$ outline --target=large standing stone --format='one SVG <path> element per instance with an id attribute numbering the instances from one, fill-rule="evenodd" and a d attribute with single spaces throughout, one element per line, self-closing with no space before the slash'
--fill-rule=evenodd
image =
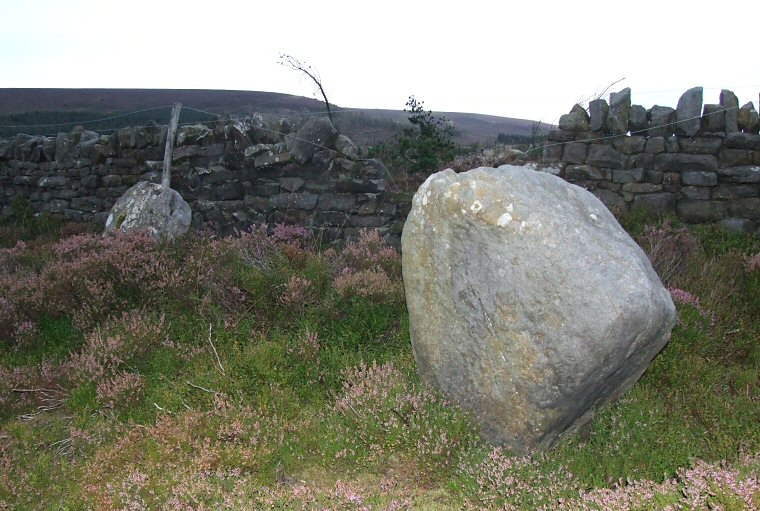
<path id="1" fill-rule="evenodd" d="M 629 130 L 629 119 L 631 104 L 631 88 L 626 88 L 618 92 L 610 94 L 610 109 L 607 120 L 607 126 L 612 134 L 626 134 Z"/>
<path id="2" fill-rule="evenodd" d="M 299 163 L 303 164 L 307 163 L 316 152 L 328 149 L 332 149 L 338 135 L 337 131 L 329 119 L 322 117 L 310 117 L 295 134 L 287 136 L 287 148 L 290 153 Z"/>
<path id="3" fill-rule="evenodd" d="M 602 99 L 596 99 L 589 102 L 590 122 L 590 127 L 591 131 L 597 131 L 606 132 L 607 128 L 607 119 L 609 112 L 609 106 L 606 100 Z"/>
<path id="4" fill-rule="evenodd" d="M 189 229 L 191 222 L 191 209 L 178 192 L 172 189 L 163 187 L 162 185 L 141 181 L 127 190 L 116 202 L 110 210 L 105 227 L 105 234 L 118 230 L 125 231 L 147 229 L 154 238 L 170 240 L 182 235 Z"/>
<path id="5" fill-rule="evenodd" d="M 725 130 L 727 134 L 738 131 L 737 117 L 738 113 L 739 104 L 737 96 L 732 91 L 723 89 L 720 94 L 720 104 L 725 110 Z"/>
<path id="6" fill-rule="evenodd" d="M 703 91 L 703 87 L 695 87 L 686 91 L 679 99 L 676 110 L 676 134 L 684 136 L 694 136 L 699 132 L 700 126 L 700 114 L 702 109 Z"/>
<path id="7" fill-rule="evenodd" d="M 520 167 L 504 166 L 497 168 L 480 168 L 456 175 L 451 169 L 430 176 L 417 192 L 402 234 L 403 273 L 414 353 L 421 379 L 441 389 L 446 396 L 474 413 L 481 425 L 483 437 L 517 451 L 546 446 L 588 421 L 596 408 L 627 392 L 666 343 L 676 319 L 674 306 L 647 258 L 600 201 L 591 194 L 552 175 Z"/>

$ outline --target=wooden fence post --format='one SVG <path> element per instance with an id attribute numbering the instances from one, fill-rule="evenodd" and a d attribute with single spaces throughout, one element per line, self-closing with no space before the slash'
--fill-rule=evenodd
<path id="1" fill-rule="evenodd" d="M 172 110 L 171 118 L 167 133 L 164 158 L 163 162 L 162 185 L 165 188 L 170 188 L 171 180 L 171 167 L 173 155 L 173 146 L 179 117 L 182 105 L 181 103 L 175 103 Z"/>

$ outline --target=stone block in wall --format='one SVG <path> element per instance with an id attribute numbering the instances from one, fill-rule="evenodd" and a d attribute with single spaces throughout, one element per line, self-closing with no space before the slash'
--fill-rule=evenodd
<path id="1" fill-rule="evenodd" d="M 682 220 L 689 223 L 695 223 L 716 222 L 728 216 L 728 203 L 724 201 L 706 201 L 680 200 L 676 206 L 676 214 Z"/>
<path id="2" fill-rule="evenodd" d="M 581 165 L 586 162 L 588 144 L 577 142 L 572 142 L 564 145 L 562 156 L 562 160 L 567 163 Z"/>
<path id="3" fill-rule="evenodd" d="M 119 147 L 125 149 L 131 149 L 145 147 L 148 143 L 147 137 L 142 129 L 135 127 L 127 127 L 119 129 L 115 132 L 116 141 Z"/>
<path id="4" fill-rule="evenodd" d="M 647 153 L 641 153 L 634 156 L 629 157 L 634 159 L 633 163 L 628 166 L 630 168 L 642 168 L 646 170 L 652 170 L 654 167 L 654 155 Z"/>
<path id="5" fill-rule="evenodd" d="M 81 211 L 94 213 L 103 210 L 104 201 L 100 198 L 91 196 L 84 197 L 79 197 L 71 199 L 71 205 L 72 209 L 80 210 Z"/>
<path id="6" fill-rule="evenodd" d="M 655 193 L 638 195 L 634 197 L 633 204 L 633 208 L 641 208 L 656 213 L 661 213 L 673 211 L 675 207 L 675 198 L 674 193 L 662 192 L 660 193 Z"/>
<path id="7" fill-rule="evenodd" d="M 760 183 L 760 166 L 739 166 L 735 167 L 726 167 L 718 169 L 717 173 L 721 182 L 730 183 L 746 183 L 753 184 Z"/>
<path id="8" fill-rule="evenodd" d="M 614 191 L 607 189 L 600 188 L 590 192 L 594 195 L 610 210 L 625 208 L 626 204 L 622 196 Z"/>
<path id="9" fill-rule="evenodd" d="M 365 211 L 359 210 L 359 214 L 375 214 L 381 215 L 385 217 L 394 217 L 397 215 L 399 208 L 397 205 L 393 204 L 382 203 L 378 204 L 374 212 L 369 210 Z M 371 205 L 371 203 L 367 203 L 367 204 Z"/>
<path id="10" fill-rule="evenodd" d="M 571 132 L 559 130 L 551 130 L 547 135 L 547 140 L 550 142 L 569 142 L 575 140 L 575 135 Z"/>
<path id="11" fill-rule="evenodd" d="M 664 191 L 672 192 L 676 192 L 680 190 L 681 184 L 681 174 L 678 172 L 664 172 L 662 182 Z"/>
<path id="12" fill-rule="evenodd" d="M 208 145 L 214 143 L 214 135 L 213 130 L 206 126 L 201 124 L 194 125 L 182 126 L 177 129 L 176 136 L 176 146 L 195 145 Z"/>
<path id="13" fill-rule="evenodd" d="M 629 129 L 632 134 L 645 134 L 648 127 L 647 111 L 642 105 L 632 105 L 630 109 L 629 118 Z"/>
<path id="14" fill-rule="evenodd" d="M 760 151 L 760 135 L 740 132 L 728 133 L 725 139 L 725 146 L 729 148 L 736 149 L 755 150 Z"/>
<path id="15" fill-rule="evenodd" d="M 760 117 L 754 107 L 753 102 L 748 102 L 740 108 L 737 114 L 737 125 L 739 129 L 746 133 L 758 133 L 758 129 L 760 128 Z"/>
<path id="16" fill-rule="evenodd" d="M 229 170 L 223 166 L 219 165 L 214 165 L 209 167 L 201 166 L 191 168 L 187 174 L 190 182 L 194 182 L 203 185 L 210 185 L 222 182 L 237 180 L 241 177 L 240 171 Z"/>
<path id="17" fill-rule="evenodd" d="M 217 184 L 210 187 L 210 197 L 214 200 L 220 201 L 237 200 L 242 200 L 244 196 L 244 188 L 241 182 L 225 182 L 223 183 Z"/>
<path id="18" fill-rule="evenodd" d="M 678 141 L 678 138 L 674 136 L 670 136 L 665 139 L 665 149 L 667 153 L 677 153 L 681 151 Z"/>
<path id="19" fill-rule="evenodd" d="M 279 187 L 291 193 L 296 192 L 304 186 L 305 182 L 302 178 L 298 177 L 284 177 L 279 179 Z"/>
<path id="20" fill-rule="evenodd" d="M 606 100 L 602 99 L 596 99 L 589 102 L 590 123 L 589 124 L 591 131 L 598 132 L 607 132 L 607 120 L 609 113 L 609 106 Z"/>
<path id="21" fill-rule="evenodd" d="M 38 179 L 33 176 L 22 175 L 24 176 L 15 176 L 13 179 L 13 184 L 19 186 L 36 186 Z"/>
<path id="22" fill-rule="evenodd" d="M 328 193 L 320 196 L 316 206 L 317 209 L 321 210 L 344 211 L 352 211 L 356 205 L 356 197 L 351 194 L 332 194 Z"/>
<path id="23" fill-rule="evenodd" d="M 645 147 L 645 152 L 652 154 L 657 154 L 665 152 L 665 137 L 651 137 L 647 139 Z"/>
<path id="24" fill-rule="evenodd" d="M 713 189 L 712 196 L 713 199 L 721 199 L 730 200 L 742 198 L 755 197 L 760 196 L 760 185 L 750 184 L 730 185 L 722 184 L 717 186 Z"/>
<path id="25" fill-rule="evenodd" d="M 584 108 L 577 104 L 576 103 L 568 114 L 565 114 L 560 117 L 558 125 L 560 130 L 574 133 L 581 132 L 585 132 L 589 131 L 589 117 Z"/>
<path id="26" fill-rule="evenodd" d="M 715 186 L 717 183 L 717 173 L 704 171 L 684 171 L 681 175 L 681 182 L 683 185 L 696 186 Z"/>
<path id="27" fill-rule="evenodd" d="M 61 176 L 50 176 L 40 178 L 37 182 L 37 186 L 41 188 L 59 188 L 65 186 L 68 182 L 68 178 Z"/>
<path id="28" fill-rule="evenodd" d="M 622 185 L 622 192 L 626 192 L 638 194 L 644 193 L 645 194 L 654 193 L 663 191 L 663 185 L 659 184 L 650 183 L 642 182 L 629 182 Z"/>
<path id="29" fill-rule="evenodd" d="M 680 172 L 687 171 L 710 171 L 715 172 L 718 168 L 718 161 L 715 156 L 702 154 L 681 154 L 665 153 L 656 155 L 654 165 L 655 170 L 672 171 Z"/>
<path id="30" fill-rule="evenodd" d="M 615 183 L 637 183 L 643 181 L 645 174 L 644 169 L 640 168 L 633 168 L 635 169 L 623 170 L 612 170 L 612 181 Z"/>
<path id="31" fill-rule="evenodd" d="M 121 176 L 117 175 L 107 175 L 102 177 L 101 182 L 103 187 L 114 187 L 122 185 L 122 180 Z"/>
<path id="32" fill-rule="evenodd" d="M 613 134 L 620 135 L 628 133 L 629 129 L 629 119 L 631 104 L 631 92 L 630 88 L 626 88 L 618 92 L 614 92 L 610 94 L 610 110 L 607 119 L 607 126 L 609 131 Z"/>
<path id="33" fill-rule="evenodd" d="M 730 90 L 723 89 L 721 90 L 719 102 L 721 107 L 725 108 L 725 131 L 727 134 L 739 131 L 738 130 L 737 118 L 739 105 L 737 96 Z"/>
<path id="34" fill-rule="evenodd" d="M 79 190 L 69 189 L 71 188 L 62 188 L 64 189 L 54 190 L 53 195 L 56 199 L 60 199 L 69 200 L 79 196 Z"/>
<path id="35" fill-rule="evenodd" d="M 719 160 L 721 165 L 731 167 L 735 166 L 752 165 L 754 162 L 754 155 L 752 151 L 737 149 L 722 148 L 719 154 Z"/>
<path id="36" fill-rule="evenodd" d="M 415 192 L 406 191 L 396 192 L 391 191 L 387 191 L 383 196 L 383 200 L 395 204 L 411 204 Z"/>
<path id="37" fill-rule="evenodd" d="M 270 213 L 267 217 L 267 224 L 283 223 L 289 225 L 310 225 L 312 216 L 312 211 L 299 209 L 289 209 L 285 210 L 277 210 Z"/>
<path id="38" fill-rule="evenodd" d="M 291 154 L 288 152 L 278 152 L 270 151 L 259 155 L 254 158 L 254 167 L 264 167 L 289 163 L 291 159 Z"/>
<path id="39" fill-rule="evenodd" d="M 225 152 L 225 148 L 224 144 L 210 144 L 212 145 L 199 146 L 197 153 L 197 158 L 205 158 L 213 160 L 222 156 Z"/>
<path id="40" fill-rule="evenodd" d="M 257 212 L 267 213 L 272 210 L 269 199 L 268 197 L 263 197 L 253 195 L 255 196 L 244 196 L 244 203 L 248 209 L 253 210 Z"/>
<path id="41" fill-rule="evenodd" d="M 188 160 L 197 154 L 199 150 L 199 146 L 193 145 L 188 145 L 175 148 L 172 153 L 172 162 L 177 162 L 177 163 Z"/>
<path id="42" fill-rule="evenodd" d="M 58 199 L 54 199 L 49 202 L 47 206 L 47 212 L 54 214 L 64 214 L 65 210 L 70 208 L 70 201 Z"/>
<path id="43" fill-rule="evenodd" d="M 723 106 L 716 104 L 705 104 L 703 108 L 701 123 L 701 130 L 705 133 L 725 133 L 726 126 L 725 119 L 725 109 Z"/>
<path id="44" fill-rule="evenodd" d="M 647 170 L 646 169 L 644 181 L 657 184 L 662 184 L 663 178 L 663 171 Z"/>
<path id="45" fill-rule="evenodd" d="M 560 143 L 551 143 L 544 146 L 543 149 L 542 161 L 546 163 L 552 163 L 560 161 L 562 156 L 564 143 Z"/>
<path id="46" fill-rule="evenodd" d="M 347 212 L 329 211 L 323 211 L 315 211 L 312 221 L 312 225 L 317 227 L 322 226 L 340 226 L 347 225 L 349 221 L 350 216 Z"/>
<path id="47" fill-rule="evenodd" d="M 116 198 L 120 197 L 127 191 L 129 187 L 127 186 L 120 186 L 118 187 L 111 188 L 110 187 L 109 192 L 110 197 L 116 197 Z"/>
<path id="48" fill-rule="evenodd" d="M 374 214 L 378 212 L 378 205 L 377 200 L 374 199 L 362 202 L 358 206 L 357 213 L 361 215 L 369 215 Z M 396 204 L 382 204 L 384 211 L 380 214 L 387 214 L 391 216 L 395 215 L 396 208 Z M 393 208 L 391 210 L 386 208 Z"/>
<path id="49" fill-rule="evenodd" d="M 252 145 L 252 142 L 247 133 L 248 126 L 242 122 L 234 122 L 224 126 L 223 132 L 225 140 L 229 140 L 234 148 L 238 151 L 244 152 L 248 147 Z"/>
<path id="50" fill-rule="evenodd" d="M 319 151 L 332 149 L 337 138 L 338 133 L 330 120 L 323 117 L 312 116 L 296 131 L 295 136 L 286 136 L 287 149 L 296 161 L 302 164 L 306 163 Z"/>
<path id="51" fill-rule="evenodd" d="M 280 194 L 270 197 L 269 202 L 271 207 L 275 209 L 286 209 L 293 208 L 307 210 L 314 209 L 317 204 L 319 197 L 315 194 L 305 192 L 301 193 Z"/>
<path id="52" fill-rule="evenodd" d="M 381 192 L 385 189 L 384 181 L 380 180 L 367 180 L 346 178 L 342 178 L 337 180 L 336 179 L 334 188 L 337 193 L 376 193 Z"/>
<path id="53" fill-rule="evenodd" d="M 702 110 L 703 96 L 703 87 L 695 87 L 686 91 L 679 99 L 677 106 L 675 119 L 676 123 L 675 128 L 675 134 L 682 136 L 694 136 L 699 132 L 701 125 L 700 114 Z"/>
<path id="54" fill-rule="evenodd" d="M 73 222 L 80 222 L 83 220 L 83 216 L 82 212 L 74 209 L 66 209 L 63 216 L 65 220 Z"/>
<path id="55" fill-rule="evenodd" d="M 760 221 L 760 198 L 756 197 L 748 198 L 737 199 L 729 202 L 729 208 L 730 216 L 750 219 L 754 221 Z"/>
<path id="56" fill-rule="evenodd" d="M 681 152 L 689 154 L 717 154 L 721 148 L 723 143 L 721 138 L 711 137 L 697 137 L 689 138 L 683 137 L 677 139 L 679 148 Z"/>
<path id="57" fill-rule="evenodd" d="M 619 151 L 625 154 L 635 154 L 643 152 L 645 148 L 647 139 L 643 136 L 638 136 L 635 135 L 631 136 L 620 137 L 613 140 L 613 146 Z"/>
<path id="58" fill-rule="evenodd" d="M 79 136 L 78 134 L 68 133 L 57 133 L 55 145 L 55 161 L 63 161 L 69 157 L 69 153 L 78 142 Z"/>
<path id="59" fill-rule="evenodd" d="M 626 157 L 612 147 L 607 145 L 594 144 L 589 147 L 587 161 L 588 164 L 598 167 L 602 167 L 612 169 L 621 169 L 625 168 L 627 161 Z"/>
<path id="60" fill-rule="evenodd" d="M 564 178 L 568 180 L 575 181 L 602 180 L 609 180 L 611 176 L 611 170 L 599 168 L 588 165 L 568 165 L 565 169 L 563 173 Z"/>
<path id="61" fill-rule="evenodd" d="M 680 191 L 685 198 L 693 200 L 709 200 L 711 196 L 712 187 L 689 186 L 681 187 Z"/>
<path id="62" fill-rule="evenodd" d="M 349 220 L 349 225 L 353 227 L 366 228 L 374 228 L 381 227 L 389 221 L 385 217 L 373 215 L 364 216 L 358 215 L 352 215 Z"/>

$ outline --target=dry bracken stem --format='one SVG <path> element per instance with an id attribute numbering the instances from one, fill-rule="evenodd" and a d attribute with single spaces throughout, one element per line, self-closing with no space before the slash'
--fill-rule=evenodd
<path id="1" fill-rule="evenodd" d="M 215 394 L 218 392 L 195 384 L 189 381 L 186 381 L 186 384 L 196 389 L 209 393 Z"/>
<path id="2" fill-rule="evenodd" d="M 222 375 L 226 377 L 226 373 L 223 366 L 221 362 L 217 351 L 212 341 L 212 325 L 210 322 L 209 327 L 208 341 L 212 349 L 215 356 L 218 367 Z"/>

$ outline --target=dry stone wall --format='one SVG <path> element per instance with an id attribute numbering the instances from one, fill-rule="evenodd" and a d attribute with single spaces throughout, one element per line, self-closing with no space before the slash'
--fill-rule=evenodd
<path id="1" fill-rule="evenodd" d="M 404 220 L 411 206 L 409 193 L 393 193 L 387 189 L 385 170 L 380 162 L 362 159 L 360 151 L 352 141 L 339 134 L 325 118 L 265 120 L 259 116 L 237 122 L 187 126 L 179 128 L 174 152 L 171 184 L 192 207 L 194 228 L 208 226 L 224 235 L 260 222 L 298 224 L 318 228 L 328 240 L 355 236 L 361 228 L 378 228 L 393 242 L 399 239 Z M 103 224 L 112 205 L 129 187 L 142 180 L 159 183 L 167 128 L 153 127 L 127 128 L 103 135 L 81 129 L 51 137 L 19 135 L 14 138 L 0 141 L 0 207 L 3 215 L 10 215 L 14 201 L 26 198 L 38 212 L 45 212 L 74 221 L 95 221 Z"/>
<path id="2" fill-rule="evenodd" d="M 760 224 L 760 121 L 751 101 L 739 109 L 739 100 L 732 91 L 721 91 L 719 104 L 703 104 L 703 88 L 697 87 L 684 92 L 675 108 L 656 106 L 648 109 L 631 103 L 631 89 L 610 94 L 610 100 L 598 99 L 590 102 L 587 110 L 577 105 L 560 119 L 558 129 L 549 133 L 543 155 L 544 169 L 590 190 L 611 209 L 640 206 L 658 211 L 672 211 L 683 221 L 691 223 L 719 222 L 734 230 L 755 231 Z"/>

